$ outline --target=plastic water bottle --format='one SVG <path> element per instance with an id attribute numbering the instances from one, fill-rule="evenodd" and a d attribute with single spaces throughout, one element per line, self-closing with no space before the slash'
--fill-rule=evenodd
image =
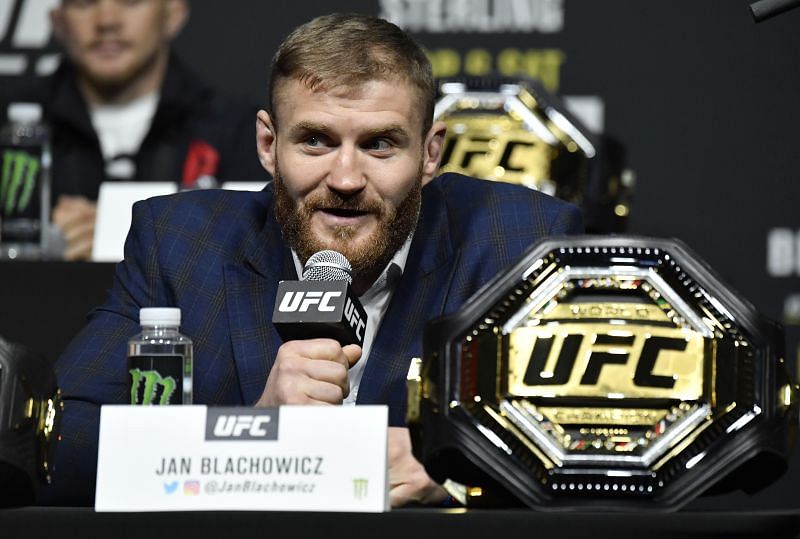
<path id="1" fill-rule="evenodd" d="M 0 257 L 8 259 L 38 259 L 48 254 L 51 188 L 50 170 L 51 166 L 51 151 L 48 128 L 42 123 L 42 107 L 37 103 L 13 103 L 8 106 L 8 123 L 0 129 Z"/>
<path id="2" fill-rule="evenodd" d="M 131 404 L 144 405 L 192 404 L 193 345 L 191 340 L 180 333 L 181 312 L 179 308 L 142 308 L 139 315 L 142 332 L 131 338 L 128 344 L 128 362 L 130 397 Z"/>

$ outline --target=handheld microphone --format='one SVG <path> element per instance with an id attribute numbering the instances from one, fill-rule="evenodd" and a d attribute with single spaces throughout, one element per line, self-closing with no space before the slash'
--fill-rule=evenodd
<path id="1" fill-rule="evenodd" d="M 273 324 L 284 341 L 317 338 L 331 338 L 336 340 L 343 346 L 349 344 L 363 345 L 367 316 L 359 300 L 351 291 L 352 269 L 348 260 L 340 253 L 330 250 L 324 250 L 314 254 L 306 261 L 301 281 L 283 281 L 279 283 L 273 316 Z"/>

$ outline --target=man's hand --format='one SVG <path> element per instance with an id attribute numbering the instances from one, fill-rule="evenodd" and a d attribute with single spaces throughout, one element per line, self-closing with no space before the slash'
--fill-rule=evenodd
<path id="1" fill-rule="evenodd" d="M 330 339 L 292 340 L 283 344 L 279 350 L 260 399 L 256 404 L 257 407 L 277 406 L 287 404 L 340 404 L 349 393 L 348 371 L 360 358 L 362 350 L 358 345 L 341 346 L 337 341 Z"/>
<path id="2" fill-rule="evenodd" d="M 96 204 L 81 196 L 60 196 L 52 214 L 52 221 L 61 231 L 66 241 L 66 247 L 64 255 L 65 260 L 73 261 L 78 260 L 89 260 L 92 250 L 96 216 Z"/>
<path id="3" fill-rule="evenodd" d="M 399 507 L 410 503 L 431 504 L 439 503 L 446 499 L 448 495 L 445 490 L 428 476 L 422 464 L 413 457 L 411 450 L 411 443 L 408 429 L 404 427 L 388 427 L 388 449 L 389 469 L 390 501 L 392 507 Z"/>

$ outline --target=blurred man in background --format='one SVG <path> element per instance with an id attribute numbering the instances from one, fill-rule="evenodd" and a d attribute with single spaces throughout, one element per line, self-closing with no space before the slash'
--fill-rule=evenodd
<path id="1" fill-rule="evenodd" d="M 186 22 L 189 11 L 187 0 L 66 0 L 50 14 L 54 31 L 67 53 L 57 71 L 40 85 L 3 97 L 0 101 L 37 101 L 43 104 L 45 117 L 52 130 L 53 156 L 53 222 L 66 238 L 65 259 L 72 260 L 88 259 L 91 254 L 99 186 L 103 181 L 180 181 L 183 188 L 205 187 L 227 180 L 264 180 L 268 178 L 254 156 L 252 138 L 254 109 L 220 96 L 200 80 L 171 52 L 170 43 Z"/>

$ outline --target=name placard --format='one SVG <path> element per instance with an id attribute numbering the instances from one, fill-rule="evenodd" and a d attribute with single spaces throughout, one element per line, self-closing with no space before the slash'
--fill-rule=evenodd
<path id="1" fill-rule="evenodd" d="M 108 512 L 214 510 L 285 510 L 379 512 L 388 510 L 387 463 L 387 408 L 383 406 L 288 406 L 264 409 L 193 406 L 139 406 L 105 405 L 101 410 L 95 510 Z"/>
<path id="2" fill-rule="evenodd" d="M 135 202 L 155 196 L 170 194 L 177 191 L 176 182 L 125 182 L 109 181 L 101 183 L 98 196 L 96 219 L 92 249 L 92 261 L 101 262 L 120 262 L 124 257 L 124 245 L 132 220 L 132 207 Z"/>

